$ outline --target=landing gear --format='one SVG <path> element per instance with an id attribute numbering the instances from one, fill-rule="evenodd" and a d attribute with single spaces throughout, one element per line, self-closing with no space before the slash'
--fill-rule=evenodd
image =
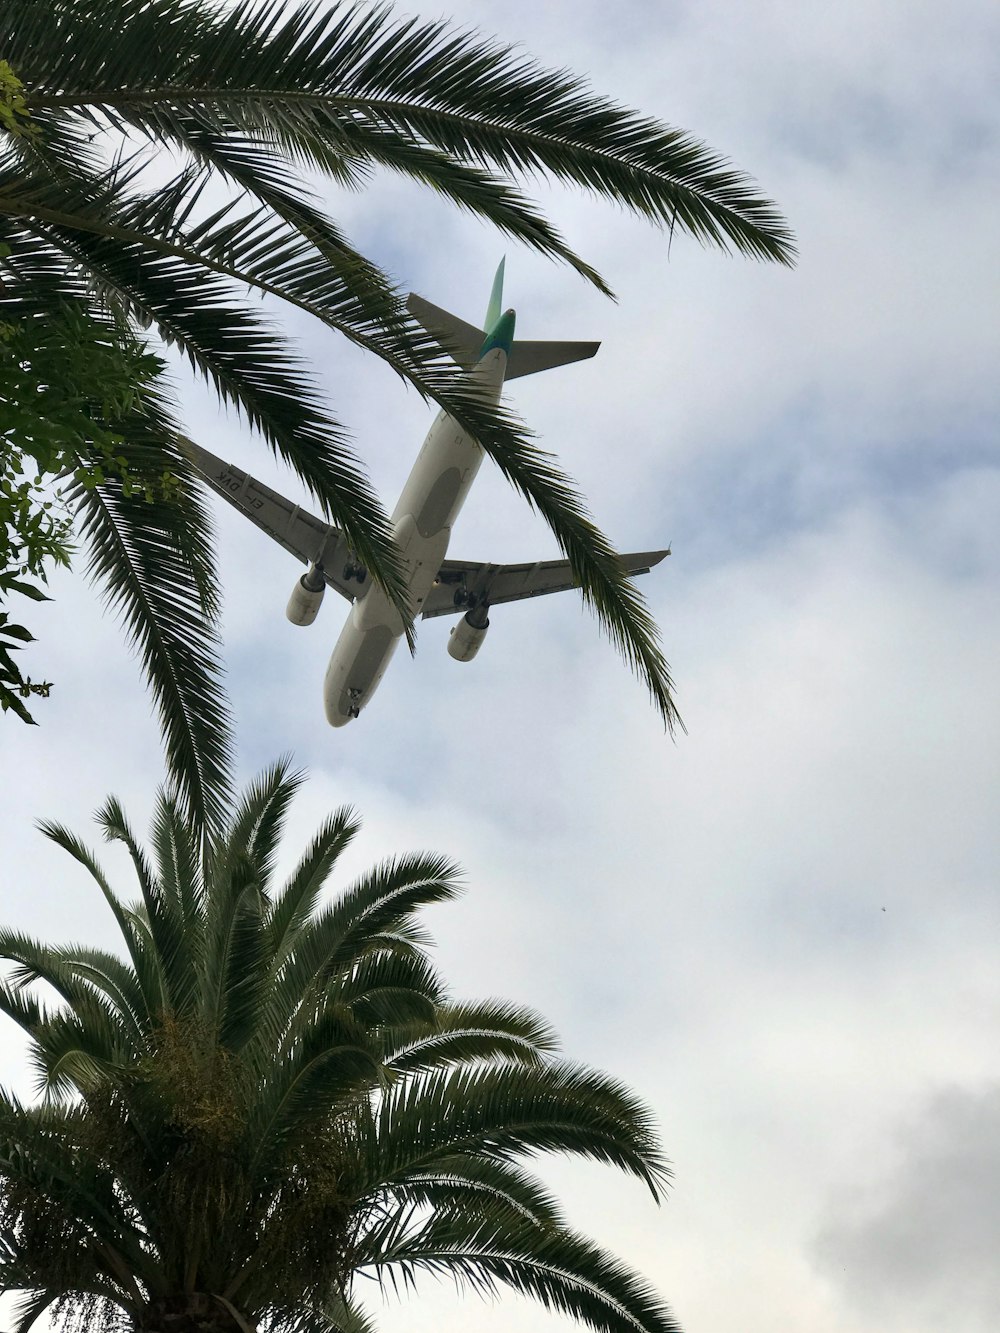
<path id="1" fill-rule="evenodd" d="M 349 717 L 356 720 L 360 714 L 360 705 L 361 691 L 357 689 L 351 688 L 347 692 L 348 698 L 350 702 L 347 712 Z"/>
<path id="2" fill-rule="evenodd" d="M 359 584 L 363 584 L 367 577 L 367 570 L 364 566 L 356 564 L 352 562 L 348 562 L 344 567 L 343 572 L 343 577 L 345 581 L 350 582 L 355 581 Z"/>

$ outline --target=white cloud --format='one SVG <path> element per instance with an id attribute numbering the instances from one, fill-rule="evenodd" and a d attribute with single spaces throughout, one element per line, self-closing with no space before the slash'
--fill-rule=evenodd
<path id="1" fill-rule="evenodd" d="M 848 1308 L 860 1309 L 886 1331 L 945 1325 L 969 1333 L 986 1333 L 995 1328 L 1000 1295 L 996 1256 L 1000 1241 L 1000 1149 L 996 1130 L 1000 1113 L 1000 1092 L 995 1085 L 980 1090 L 952 1089 L 935 1094 L 884 1151 L 889 1163 L 871 1179 L 855 1182 L 851 1193 L 841 1190 L 816 1245 L 821 1265 Z"/>

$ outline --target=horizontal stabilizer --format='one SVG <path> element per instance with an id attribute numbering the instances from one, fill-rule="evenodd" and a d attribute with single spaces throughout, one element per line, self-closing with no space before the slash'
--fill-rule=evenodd
<path id="1" fill-rule="evenodd" d="M 479 360 L 486 337 L 485 332 L 411 292 L 406 307 L 423 327 L 434 336 L 463 369 L 471 370 Z M 600 346 L 600 342 L 564 341 L 535 341 L 515 340 L 512 345 L 504 378 L 510 380 L 593 357 Z"/>
<path id="2" fill-rule="evenodd" d="M 459 365 L 466 370 L 471 370 L 477 362 L 486 336 L 484 332 L 415 294 L 410 292 L 406 307 L 428 333 L 437 339 Z"/>
<path id="3" fill-rule="evenodd" d="M 509 380 L 593 357 L 600 346 L 600 342 L 534 341 L 514 340 L 505 373 L 505 380 Z"/>

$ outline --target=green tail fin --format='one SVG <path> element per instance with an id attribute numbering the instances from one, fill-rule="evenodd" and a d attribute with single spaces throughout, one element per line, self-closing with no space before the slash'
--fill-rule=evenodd
<path id="1" fill-rule="evenodd" d="M 495 276 L 485 319 L 484 327 L 487 336 L 501 317 L 505 258 L 500 263 Z"/>

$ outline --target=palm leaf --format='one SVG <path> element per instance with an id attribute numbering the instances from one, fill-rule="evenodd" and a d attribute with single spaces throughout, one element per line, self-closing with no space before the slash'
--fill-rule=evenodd
<path id="1" fill-rule="evenodd" d="M 343 807 L 326 819 L 284 887 L 272 897 L 268 912 L 273 954 L 272 968 L 275 972 L 282 966 L 295 943 L 299 932 L 311 917 L 323 888 L 339 857 L 351 843 L 359 828 L 359 822 L 350 807 Z"/>
<path id="2" fill-rule="evenodd" d="M 159 713 L 170 767 L 189 812 L 201 827 L 210 827 L 221 816 L 227 793 L 228 756 L 231 748 L 228 711 L 221 687 L 216 630 L 204 618 L 200 591 L 192 571 L 188 549 L 179 547 L 175 536 L 178 505 L 124 496 L 118 483 L 109 483 L 90 491 L 76 488 L 70 497 L 82 519 L 81 531 L 90 548 L 89 564 L 93 576 L 103 587 L 105 598 L 120 614 L 138 648 Z M 175 455 L 177 472 L 183 477 L 187 468 L 179 452 Z"/>
<path id="3" fill-rule="evenodd" d="M 337 1002 L 347 1004 L 352 1012 L 369 1030 L 392 1029 L 418 1022 L 429 1025 L 435 1021 L 437 1007 L 445 997 L 443 983 L 425 956 L 404 956 L 370 951 L 357 962 L 336 986 Z"/>
<path id="4" fill-rule="evenodd" d="M 143 999 L 146 1020 L 151 1020 L 163 1010 L 163 1000 L 158 969 L 144 947 L 149 941 L 148 929 L 135 913 L 120 902 L 93 854 L 78 837 L 62 825 L 52 821 L 40 821 L 38 827 L 44 835 L 61 847 L 86 868 L 98 885 L 107 904 L 111 910 L 128 952 Z"/>
<path id="5" fill-rule="evenodd" d="M 301 1012 L 306 1022 L 312 1006 L 320 1001 L 334 979 L 346 974 L 368 953 L 394 947 L 393 934 L 403 934 L 402 953 L 411 952 L 413 947 L 405 938 L 407 921 L 418 908 L 456 896 L 457 868 L 445 858 L 433 856 L 411 856 L 380 864 L 373 872 L 341 894 L 337 901 L 299 929 L 293 950 L 276 978 L 268 1002 L 267 1029 L 276 1032 L 285 1032 Z"/>
<path id="6" fill-rule="evenodd" d="M 193 961 L 188 951 L 184 920 L 175 901 L 166 894 L 135 840 L 119 802 L 113 796 L 97 814 L 96 818 L 108 837 L 123 841 L 129 850 L 140 886 L 146 923 L 153 946 L 152 960 L 159 973 L 159 988 L 164 998 L 164 1007 L 171 1011 L 181 1008 L 194 989 Z"/>
<path id="7" fill-rule="evenodd" d="M 426 1216 L 429 1211 L 442 1215 L 500 1219 L 509 1225 L 526 1224 L 549 1231 L 564 1225 L 557 1202 L 535 1177 L 512 1164 L 461 1156 L 430 1169 L 411 1172 L 402 1182 L 394 1183 L 383 1206 L 390 1212 L 399 1207 L 416 1210 L 416 1214 Z M 374 1233 L 367 1233 L 363 1244 L 373 1254 L 381 1247 Z"/>
<path id="8" fill-rule="evenodd" d="M 214 1041 L 227 1050 L 238 1049 L 252 1024 L 258 996 L 262 987 L 265 950 L 262 895 L 256 865 L 246 856 L 232 858 L 215 880 L 217 888 L 206 925 L 206 964 L 204 976 L 203 1016 Z"/>
<path id="9" fill-rule="evenodd" d="M 474 1067 L 424 1075 L 390 1088 L 376 1114 L 368 1172 L 390 1181 L 403 1173 L 468 1150 L 504 1161 L 519 1153 L 544 1151 L 569 1153 L 608 1163 L 643 1180 L 656 1198 L 661 1194 L 670 1171 L 660 1153 L 647 1109 L 619 1083 L 591 1071 L 566 1065 L 550 1065 L 540 1069 L 522 1066 L 504 1069 Z"/>
<path id="10" fill-rule="evenodd" d="M 277 845 L 288 808 L 304 778 L 304 773 L 290 771 L 290 760 L 286 757 L 271 766 L 250 784 L 231 819 L 221 857 L 222 865 L 230 857 L 247 858 L 254 868 L 261 890 L 265 891 L 274 867 Z"/>
<path id="11" fill-rule="evenodd" d="M 423 1226 L 400 1239 L 396 1245 L 379 1245 L 379 1256 L 370 1266 L 383 1282 L 393 1269 L 401 1269 L 410 1280 L 420 1271 L 452 1277 L 489 1296 L 500 1282 L 538 1301 L 544 1308 L 576 1318 L 602 1333 L 680 1333 L 677 1323 L 649 1286 L 626 1267 L 584 1239 L 562 1229 L 540 1233 L 537 1228 L 506 1226 L 494 1216 L 475 1227 L 447 1215 L 431 1217 Z"/>
<path id="12" fill-rule="evenodd" d="M 27 1333 L 61 1294 L 59 1287 L 27 1291 L 12 1306 L 13 1324 L 9 1333 Z M 4 1290 L 21 1284 L 9 1278 L 1 1283 Z"/>
<path id="13" fill-rule="evenodd" d="M 390 1069 L 398 1073 L 409 1073 L 443 1067 L 453 1068 L 466 1063 L 495 1062 L 537 1064 L 555 1049 L 556 1041 L 550 1027 L 532 1011 L 507 1003 L 488 1001 L 475 1004 L 438 1005 L 433 1030 L 397 1028 L 387 1035 L 385 1058 Z"/>
<path id="14" fill-rule="evenodd" d="M 77 945 L 60 949 L 57 956 L 70 974 L 105 996 L 112 1010 L 121 1021 L 123 1030 L 135 1051 L 142 1051 L 148 1043 L 150 1026 L 144 1000 L 134 972 L 115 955 L 105 951 Z"/>
<path id="15" fill-rule="evenodd" d="M 162 48 L 128 49 L 128 83 L 115 67 L 63 69 L 60 85 L 35 97 L 38 108 L 73 106 L 82 100 L 121 115 L 161 103 L 220 108 L 232 119 L 238 105 L 256 109 L 256 123 L 268 133 L 277 107 L 308 107 L 315 121 L 336 144 L 346 123 L 369 117 L 385 137 L 387 129 L 433 146 L 459 162 L 482 163 L 505 173 L 547 174 L 608 196 L 650 219 L 680 226 L 704 242 L 788 263 L 794 253 L 789 231 L 775 208 L 747 178 L 689 136 L 595 94 L 583 79 L 536 65 L 519 49 L 442 22 L 393 21 L 389 9 L 361 12 L 307 5 L 291 11 L 272 1 L 233 11 L 214 11 L 211 31 L 178 24 L 173 33 L 162 20 L 173 6 L 158 4 Z M 154 70 L 150 56 L 162 51 L 162 64 Z"/>
<path id="16" fill-rule="evenodd" d="M 142 1049 L 146 1028 L 143 999 L 132 972 L 113 955 L 74 945 L 56 949 L 45 946 L 17 932 L 0 929 L 0 957 L 13 964 L 9 975 L 15 989 L 4 986 L 2 1003 L 5 1011 L 30 1033 L 41 1032 L 54 1018 L 22 991 L 39 980 L 51 987 L 68 1006 L 92 1008 L 95 1002 L 105 1013 L 101 1022 L 107 1032 L 113 1028 L 116 1042 L 127 1044 L 133 1051 Z"/>
<path id="17" fill-rule="evenodd" d="M 303 1040 L 276 1060 L 256 1099 L 251 1131 L 255 1164 L 269 1162 L 290 1144 L 301 1144 L 336 1109 L 379 1078 L 379 1064 L 362 1027 L 342 1006 L 329 1006 L 310 1024 Z"/>
<path id="18" fill-rule="evenodd" d="M 205 899 L 205 884 L 197 831 L 184 817 L 175 798 L 168 792 L 160 791 L 154 812 L 152 838 L 162 891 L 166 897 L 173 901 L 184 925 L 188 948 L 195 964 L 199 961 L 199 931 L 200 917 Z"/>

